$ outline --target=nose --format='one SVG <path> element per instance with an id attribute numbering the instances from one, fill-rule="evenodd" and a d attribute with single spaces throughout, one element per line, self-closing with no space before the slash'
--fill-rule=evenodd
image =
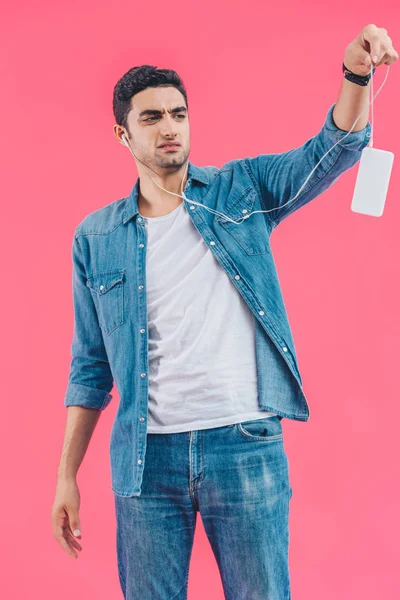
<path id="1" fill-rule="evenodd" d="M 164 122 L 164 126 L 162 132 L 163 135 L 165 136 L 174 138 L 177 134 L 177 132 L 175 129 L 177 125 L 176 121 L 172 115 L 167 114 Z"/>

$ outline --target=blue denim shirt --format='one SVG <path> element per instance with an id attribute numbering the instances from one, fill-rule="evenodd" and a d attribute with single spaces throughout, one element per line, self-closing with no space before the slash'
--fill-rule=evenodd
<path id="1" fill-rule="evenodd" d="M 72 246 L 74 325 L 69 380 L 64 402 L 65 406 L 75 405 L 104 410 L 112 399 L 111 391 L 115 382 L 120 399 L 110 438 L 110 459 L 113 491 L 120 496 L 140 496 L 145 457 L 148 408 L 148 345 L 146 283 L 146 231 L 143 219 L 138 212 L 139 177 L 130 194 L 87 215 L 75 229 Z M 239 225 L 184 200 L 193 224 L 255 316 L 259 407 L 290 419 L 308 421 L 310 414 L 302 383 L 296 352 L 270 245 L 270 234 L 281 221 L 329 188 L 343 173 L 359 161 L 362 149 L 369 143 L 371 126 L 369 122 L 363 130 L 351 133 L 323 159 L 296 200 L 279 210 L 251 215 Z M 185 196 L 237 220 L 253 211 L 279 207 L 295 196 L 316 163 L 345 133 L 336 126 L 332 116 L 333 104 L 320 131 L 301 146 L 282 153 L 261 155 L 233 160 L 218 168 L 214 166 L 198 167 L 189 161 Z M 225 324 L 229 328 L 229 314 Z"/>

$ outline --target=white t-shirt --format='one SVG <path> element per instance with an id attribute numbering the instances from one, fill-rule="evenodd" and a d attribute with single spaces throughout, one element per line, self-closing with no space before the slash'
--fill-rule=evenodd
<path id="1" fill-rule="evenodd" d="M 276 414 L 258 408 L 258 399 L 255 340 L 255 317 L 192 223 L 184 202 L 167 215 L 156 217 L 144 217 L 147 235 L 146 263 L 148 326 L 149 388 L 148 433 L 170 433 L 218 427 L 243 421 L 270 417 Z"/>

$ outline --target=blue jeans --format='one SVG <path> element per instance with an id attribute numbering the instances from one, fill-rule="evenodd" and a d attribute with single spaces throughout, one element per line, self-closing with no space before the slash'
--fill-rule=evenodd
<path id="1" fill-rule="evenodd" d="M 119 578 L 125 600 L 182 600 L 187 598 L 189 566 L 194 537 L 197 513 L 200 512 L 206 533 L 218 565 L 226 600 L 291 600 L 288 557 L 289 539 L 289 508 L 292 491 L 290 483 L 288 459 L 284 447 L 281 417 L 275 416 L 215 428 L 177 433 L 147 434 L 147 444 L 141 496 L 124 497 L 114 494 L 117 526 L 117 554 Z"/>

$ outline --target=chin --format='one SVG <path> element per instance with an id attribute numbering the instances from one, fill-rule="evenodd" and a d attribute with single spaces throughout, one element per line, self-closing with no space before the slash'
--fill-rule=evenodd
<path id="1" fill-rule="evenodd" d="M 187 159 L 188 155 L 180 153 L 175 153 L 168 156 L 163 157 L 164 159 L 161 163 L 160 162 L 161 166 L 181 166 L 185 164 Z"/>

